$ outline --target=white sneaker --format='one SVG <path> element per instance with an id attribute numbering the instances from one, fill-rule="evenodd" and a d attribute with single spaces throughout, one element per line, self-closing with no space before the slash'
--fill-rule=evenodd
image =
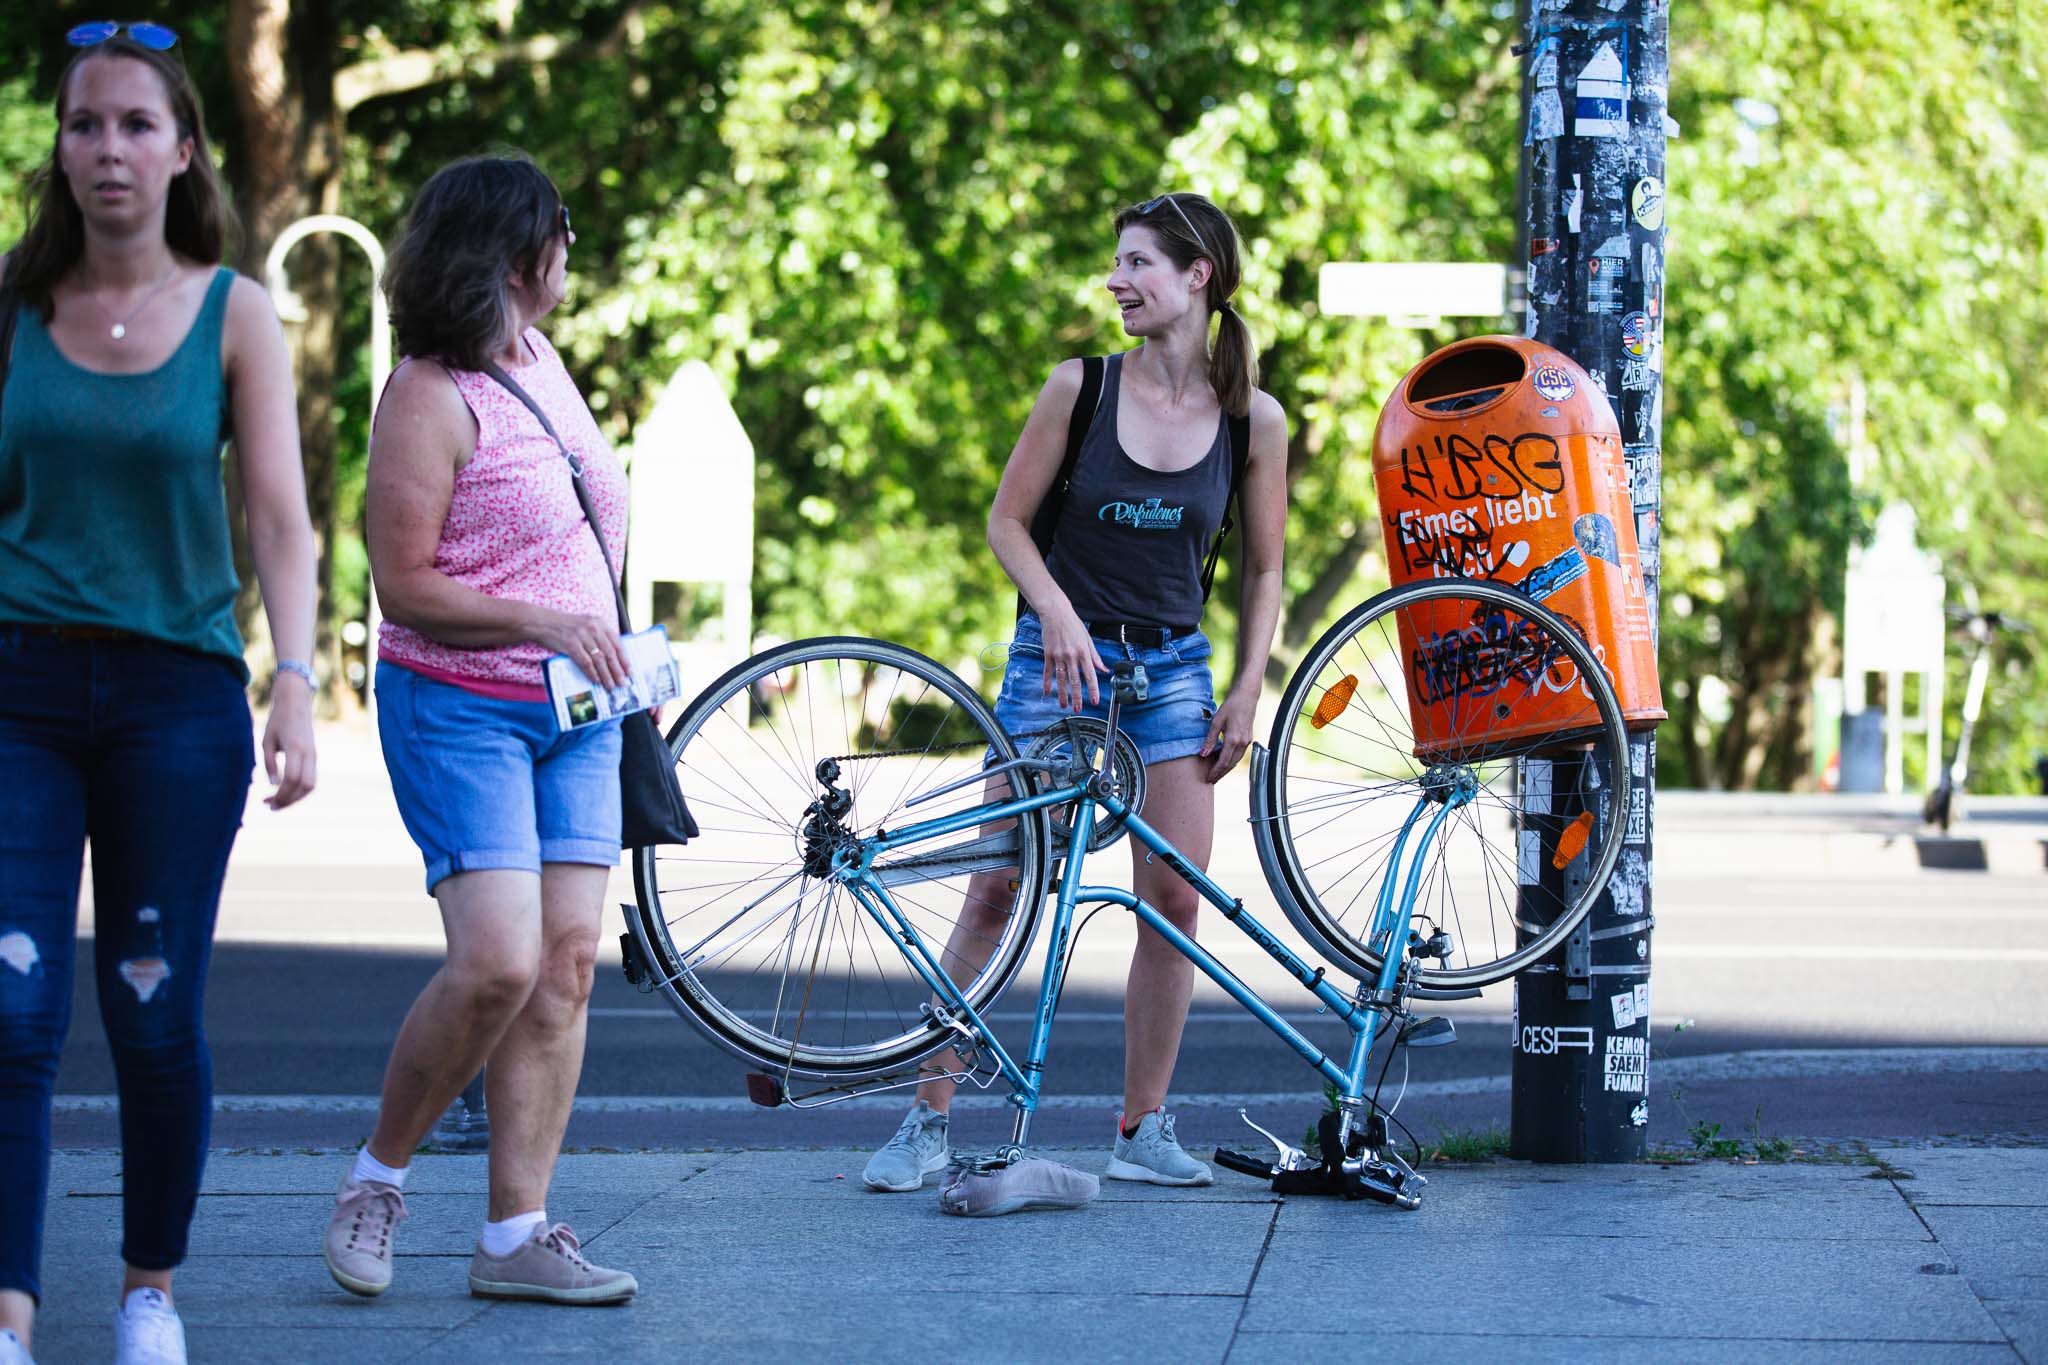
<path id="1" fill-rule="evenodd" d="M 160 1290 L 145 1287 L 131 1291 L 114 1315 L 115 1345 L 115 1365 L 186 1365 L 187 1357 L 182 1323 L 169 1298 Z"/>
<path id="2" fill-rule="evenodd" d="M 1165 1113 L 1163 1106 L 1144 1115 L 1135 1133 L 1127 1137 L 1122 1132 L 1122 1114 L 1117 1115 L 1118 1131 L 1112 1155 L 1104 1173 L 1107 1178 L 1175 1186 L 1207 1186 L 1214 1180 L 1210 1168 L 1186 1154 L 1176 1139 L 1174 1117 Z"/>
<path id="3" fill-rule="evenodd" d="M 34 1360 L 12 1329 L 0 1328 L 0 1365 L 35 1365 Z"/>

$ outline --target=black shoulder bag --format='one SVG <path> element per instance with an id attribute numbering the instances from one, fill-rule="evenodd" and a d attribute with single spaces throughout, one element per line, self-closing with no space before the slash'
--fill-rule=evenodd
<path id="1" fill-rule="evenodd" d="M 622 797 L 622 846 L 635 849 L 662 844 L 682 844 L 700 832 L 686 805 L 675 770 L 675 758 L 649 710 L 628 714 L 622 721 L 621 793 Z M 604 534 L 584 478 L 580 461 L 568 450 L 541 407 L 494 361 L 484 371 L 530 410 L 567 460 L 578 501 L 599 547 L 602 562 L 609 578 L 610 562 Z M 630 634 L 632 630 L 621 586 L 613 584 L 620 633 Z"/>
<path id="2" fill-rule="evenodd" d="M 1071 484 L 1085 438 L 1099 404 L 1107 362 L 1101 357 L 1084 357 L 1083 381 L 1070 417 L 1065 455 L 1058 476 L 1032 518 L 1031 536 L 1042 557 L 1050 554 L 1066 494 Z M 1204 602 L 1209 598 L 1222 547 L 1234 524 L 1230 510 L 1236 505 L 1249 458 L 1249 414 L 1228 418 L 1227 439 L 1232 466 L 1231 477 L 1223 518 L 1205 560 L 1200 579 Z M 1028 608 L 1020 593 L 1016 613 L 1020 617 Z"/>

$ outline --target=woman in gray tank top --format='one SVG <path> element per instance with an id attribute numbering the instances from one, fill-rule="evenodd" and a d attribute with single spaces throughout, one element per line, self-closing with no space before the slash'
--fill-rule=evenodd
<path id="1" fill-rule="evenodd" d="M 1231 219 L 1204 197 L 1180 191 L 1127 208 L 1116 217 L 1116 264 L 1105 283 L 1138 347 L 1109 358 L 1095 411 L 1075 416 L 1084 362 L 1063 361 L 1045 383 L 1008 462 L 988 519 L 988 542 L 1029 607 L 1020 618 L 996 715 L 1020 741 L 1068 711 L 1101 716 L 1107 708 L 1109 660 L 1131 658 L 1144 663 L 1151 681 L 1149 701 L 1119 713 L 1148 770 L 1144 818 L 1200 866 L 1207 866 L 1214 832 L 1214 785 L 1245 754 L 1281 604 L 1287 426 L 1280 404 L 1258 388 L 1252 337 L 1229 300 L 1241 281 L 1240 245 Z M 1180 1148 L 1164 1106 L 1194 983 L 1192 964 L 1141 925 L 1127 983 L 1125 1084 L 1118 1133 L 1105 1175 L 1166 1185 L 1207 1185 L 1212 1173 Z M 1246 539 L 1235 678 L 1218 705 L 1208 675 L 1201 567 L 1231 490 L 1228 418 L 1249 415 L 1250 440 L 1238 515 Z M 911 1191 L 948 1162 L 951 1082 L 941 1078 L 921 1084 L 913 1110 L 863 1174 L 869 1190 Z M 1184 932 L 1194 934 L 1199 902 L 1191 886 L 1134 847 L 1134 890 Z M 995 937 L 980 906 L 1009 904 L 999 873 L 988 886 L 972 885 L 944 959 L 972 971 Z M 1030 527 L 1047 497 L 1063 498 L 1051 553 L 1041 554 Z M 1089 423 L 1068 487 L 1056 492 L 1072 419 Z M 991 795 L 1008 795 L 1001 778 Z"/>

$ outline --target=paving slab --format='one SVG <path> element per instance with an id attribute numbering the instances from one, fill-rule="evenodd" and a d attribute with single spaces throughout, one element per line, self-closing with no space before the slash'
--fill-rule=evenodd
<path id="1" fill-rule="evenodd" d="M 188 1329 L 265 1330 L 450 1329 L 486 1310 L 488 1305 L 467 1295 L 467 1256 L 397 1256 L 393 1289 L 377 1299 L 362 1299 L 338 1288 L 315 1244 L 314 1254 L 298 1256 L 191 1256 L 178 1270 L 175 1285 L 176 1306 Z M 45 1301 L 38 1315 L 38 1337 L 45 1327 L 88 1327 L 108 1331 L 119 1282 L 112 1243 L 88 1258 L 73 1254 L 45 1258 Z M 311 1350 L 273 1355 L 275 1361 L 322 1359 Z M 100 1359 L 111 1352 L 109 1344 L 78 1359 Z"/>
<path id="2" fill-rule="evenodd" d="M 1673 1240 L 1730 1233 L 1771 1240 L 1928 1241 L 1930 1236 L 1888 1181 L 1871 1179 L 1872 1169 L 1848 1165 L 1737 1165 L 1707 1162 L 1667 1166 L 1542 1166 L 1502 1161 L 1491 1165 L 1455 1165 L 1433 1168 L 1420 1210 L 1408 1214 L 1382 1205 L 1307 1199 L 1289 1201 L 1283 1226 L 1290 1230 L 1326 1229 L 1333 1235 L 1400 1239 L 1458 1234 Z"/>
<path id="3" fill-rule="evenodd" d="M 961 1221 L 938 1211 L 936 1178 L 916 1195 L 871 1195 L 857 1184 L 864 1149 L 565 1156 L 549 1210 L 576 1223 L 594 1260 L 633 1269 L 643 1292 L 628 1308 L 575 1311 L 470 1299 L 465 1274 L 488 1173 L 483 1157 L 428 1155 L 416 1163 L 394 1289 L 378 1301 L 353 1298 L 331 1283 L 317 1241 L 344 1154 L 218 1153 L 212 1161 L 178 1295 L 196 1360 L 482 1360 L 517 1354 L 639 1361 L 901 1360 L 910 1341 L 921 1355 L 952 1361 L 1053 1361 L 1103 1353 L 1105 1341 L 1143 1341 L 1146 1355 L 1192 1362 L 1277 1362 L 1332 1357 L 1427 1361 L 1833 1361 L 2048 1361 L 2048 1205 L 2025 1204 L 2045 1166 L 2038 1149 L 1887 1149 L 1884 1169 L 1834 1164 L 1542 1167 L 1506 1162 L 1435 1168 L 1420 1212 L 1328 1199 L 1275 1197 L 1263 1184 L 1220 1171 L 1215 1186 L 1186 1190 L 1112 1183 L 1084 1210 Z M 64 1153 L 54 1159 L 40 1348 L 45 1362 L 105 1359 L 118 1276 L 119 1164 L 111 1152 Z M 1099 1148 L 1041 1152 L 1089 1168 Z M 1400 1304 L 1404 1316 L 1379 1325 L 1367 1304 Z M 1378 1279 L 1371 1296 L 1349 1291 L 1369 1269 Z"/>
<path id="4" fill-rule="evenodd" d="M 1375 1300 L 1400 1304 L 1449 1302 L 1459 1328 L 1487 1335 L 1579 1335 L 1624 1337 L 2002 1343 L 2006 1338 L 1960 1276 L 1925 1241 L 1823 1242 L 1713 1235 L 1704 1226 L 1688 1239 L 1509 1235 L 1440 1223 L 1416 1234 L 1404 1255 L 1376 1258 Z M 1245 1331 L 1356 1331 L 1363 1310 L 1317 1288 L 1355 1280 L 1360 1262 L 1355 1243 L 1331 1235 L 1326 1222 L 1296 1228 L 1291 1205 L 1282 1210 L 1244 1319 Z"/>
<path id="5" fill-rule="evenodd" d="M 1299 1365 L 1307 1361 L 1344 1359 L 1403 1362 L 1407 1365 L 1469 1365 L 1476 1360 L 1495 1365 L 1553 1365 L 1563 1359 L 1578 1365 L 1641 1365 L 1650 1360 L 1679 1360 L 1691 1365 L 1755 1365 L 1763 1345 L 1773 1365 L 1838 1365 L 1847 1359 L 1867 1365 L 2012 1365 L 2014 1350 L 2002 1343 L 1886 1343 L 1866 1341 L 1774 1341 L 1764 1344 L 1754 1339 L 1506 1336 L 1405 1331 L 1381 1333 L 1368 1329 L 1355 1333 L 1239 1332 L 1227 1365 Z"/>
<path id="6" fill-rule="evenodd" d="M 1262 1244 L 1277 1207 L 1272 1202 L 1100 1202 L 1082 1209 L 967 1221 L 940 1212 L 935 1189 L 916 1196 L 880 1196 L 843 1182 L 798 1199 L 709 1194 L 694 1183 L 648 1202 L 591 1246 L 592 1255 L 634 1270 L 645 1286 L 667 1276 L 710 1296 L 758 1294 L 764 1276 L 786 1272 L 831 1289 L 827 1297 L 852 1306 L 893 1297 L 912 1284 L 934 1291 L 967 1291 L 970 1296 L 1008 1287 L 1048 1295 L 1154 1294 L 1243 1296 L 1253 1281 Z"/>
<path id="7" fill-rule="evenodd" d="M 710 1294 L 685 1282 L 643 1293 L 628 1309 L 578 1311 L 571 1331 L 561 1327 L 562 1309 L 506 1304 L 453 1332 L 415 1358 L 423 1365 L 466 1365 L 483 1360 L 546 1358 L 619 1361 L 787 1362 L 795 1360 L 893 1364 L 908 1359 L 994 1365 L 1131 1357 L 1196 1365 L 1216 1365 L 1225 1359 L 1241 1305 L 1237 1298 L 1016 1293 L 934 1294 L 915 1266 L 902 1266 L 889 1294 L 853 1302 L 803 1278 L 756 1279 L 752 1295 Z"/>
<path id="8" fill-rule="evenodd" d="M 195 1327 L 186 1313 L 188 1358 L 203 1365 L 279 1365 L 283 1362 L 347 1362 L 351 1365 L 391 1365 L 412 1360 L 446 1335 L 442 1329 L 360 1328 Z M 112 1355 L 111 1309 L 106 1320 L 94 1326 L 39 1326 L 35 1340 L 37 1359 L 45 1365 L 104 1361 Z"/>
<path id="9" fill-rule="evenodd" d="M 1930 1204 L 2048 1207 L 2048 1148 L 2001 1148 L 1960 1146 L 1872 1148 L 1872 1155 L 1913 1177 L 1899 1184 L 1900 1193 L 1914 1205 Z"/>

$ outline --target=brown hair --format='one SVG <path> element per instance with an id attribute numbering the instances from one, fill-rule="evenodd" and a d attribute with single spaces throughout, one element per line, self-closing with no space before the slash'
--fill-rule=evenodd
<path id="1" fill-rule="evenodd" d="M 1213 268 L 1204 294 L 1209 311 L 1222 316 L 1210 357 L 1209 378 L 1224 410 L 1239 417 L 1247 414 L 1259 379 L 1256 353 L 1248 327 L 1229 301 L 1243 280 L 1239 237 L 1230 218 L 1208 198 L 1192 192 L 1174 192 L 1124 209 L 1115 217 L 1114 230 L 1119 234 L 1134 224 L 1151 230 L 1166 255 L 1184 271 L 1197 259 L 1209 259 Z"/>
<path id="2" fill-rule="evenodd" d="M 401 354 L 438 360 L 456 369 L 479 370 L 514 337 L 516 318 L 510 277 L 533 278 L 562 229 L 562 200 L 554 184 L 524 152 L 509 151 L 463 158 L 437 170 L 417 192 L 403 235 L 390 254 L 383 282 Z"/>
<path id="3" fill-rule="evenodd" d="M 85 240 L 83 216 L 59 162 L 56 144 L 61 141 L 71 79 L 84 62 L 115 58 L 140 62 L 156 73 L 163 85 L 179 136 L 192 140 L 190 164 L 170 183 L 163 236 L 173 251 L 202 264 L 219 264 L 236 220 L 215 168 L 205 133 L 200 98 L 175 50 L 155 51 L 120 34 L 80 51 L 66 66 L 59 81 L 56 101 L 57 129 L 50 156 L 28 181 L 32 203 L 27 228 L 9 257 L 9 272 L 25 300 L 48 318 L 53 314 L 52 291 L 59 280 L 82 258 Z"/>

